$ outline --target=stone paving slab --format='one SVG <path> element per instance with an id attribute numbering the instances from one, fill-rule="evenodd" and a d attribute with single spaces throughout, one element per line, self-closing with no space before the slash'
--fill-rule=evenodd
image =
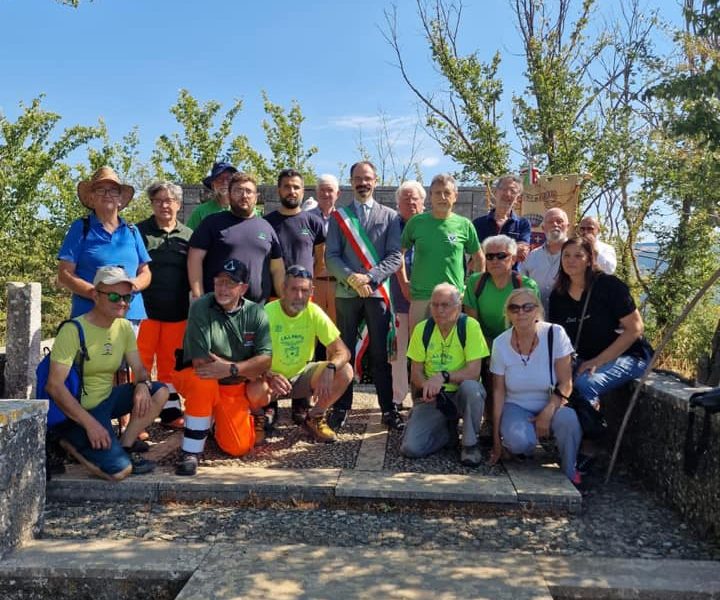
<path id="1" fill-rule="evenodd" d="M 383 469 L 388 435 L 387 428 L 381 422 L 381 413 L 378 411 L 369 415 L 368 422 L 361 446 L 356 459 L 355 469 L 366 471 L 379 471 Z"/>
<path id="2" fill-rule="evenodd" d="M 514 487 L 507 477 L 469 476 L 463 475 L 356 471 L 345 470 L 341 473 L 335 493 L 337 497 L 352 498 L 369 498 L 425 500 L 514 504 L 518 501 Z"/>
<path id="3" fill-rule="evenodd" d="M 651 559 L 623 559 L 592 557 L 537 557 L 538 564 L 553 595 L 570 598 L 611 599 L 694 600 L 720 598 L 720 563 L 712 561 L 697 561 L 670 559 L 655 560 Z"/>
<path id="4" fill-rule="evenodd" d="M 315 600 L 356 599 L 388 599 L 439 600 L 464 598 L 478 600 L 553 600 L 531 556 L 475 554 L 453 551 L 391 550 L 372 548 L 319 547 L 303 545 L 269 546 L 244 546 L 216 544 L 178 596 L 176 600 L 247 600 L 272 598 L 276 600 L 311 599 Z"/>
<path id="5" fill-rule="evenodd" d="M 582 496 L 566 477 L 555 463 L 549 464 L 536 461 L 528 461 L 524 463 L 505 461 L 503 465 L 516 491 L 519 502 L 524 503 L 535 503 L 566 508 L 572 512 L 576 512 L 582 509 Z"/>

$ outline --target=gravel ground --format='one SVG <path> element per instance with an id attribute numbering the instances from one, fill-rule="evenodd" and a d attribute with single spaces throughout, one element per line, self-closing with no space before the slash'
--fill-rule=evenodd
<path id="1" fill-rule="evenodd" d="M 599 476 L 589 478 L 593 486 L 586 497 L 583 514 L 574 515 L 535 514 L 492 510 L 475 506 L 395 506 L 379 502 L 362 505 L 338 502 L 328 505 L 302 502 L 270 503 L 247 502 L 234 505 L 192 504 L 119 504 L 87 503 L 80 505 L 48 503 L 45 514 L 44 538 L 92 538 L 170 540 L 186 542 L 232 540 L 271 544 L 304 543 L 323 545 L 470 549 L 485 551 L 518 551 L 533 554 L 582 555 L 614 557 L 705 559 L 720 560 L 720 540 L 700 540 L 674 513 L 620 472 L 608 486 L 603 485 Z"/>

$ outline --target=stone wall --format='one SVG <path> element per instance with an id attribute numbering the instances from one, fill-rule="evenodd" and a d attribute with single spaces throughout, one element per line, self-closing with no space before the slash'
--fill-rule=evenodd
<path id="1" fill-rule="evenodd" d="M 30 540 L 41 530 L 45 500 L 45 441 L 47 401 L 0 400 L 0 559 L 12 548 Z"/>
<path id="2" fill-rule="evenodd" d="M 669 504 L 675 508 L 704 535 L 720 536 L 720 415 L 713 415 L 709 450 L 700 461 L 695 475 L 688 475 L 684 472 L 685 448 L 689 408 L 688 397 L 703 389 L 689 387 L 672 377 L 662 374 L 653 374 L 643 388 L 624 436 L 619 458 L 637 477 L 654 490 Z M 603 404 L 612 434 L 610 438 L 614 440 L 632 395 L 633 387 L 629 386 L 603 398 Z M 700 434 L 704 413 L 702 409 L 696 410 L 695 438 Z"/>
<path id="3" fill-rule="evenodd" d="M 454 212 L 472 219 L 487 213 L 486 189 L 479 187 L 460 187 L 459 193 Z M 183 207 L 179 214 L 180 221 L 186 222 L 195 206 L 208 196 L 208 190 L 201 185 L 183 185 Z M 276 186 L 260 186 L 258 189 L 259 193 L 258 204 L 264 205 L 264 215 L 277 209 L 279 202 Z M 378 186 L 374 194 L 375 199 L 385 205 L 395 208 L 395 186 L 382 187 Z M 338 202 L 340 206 L 348 204 L 352 201 L 353 195 L 352 189 L 348 186 L 342 186 Z M 305 198 L 315 197 L 315 187 L 309 186 L 305 188 Z M 428 199 L 425 206 L 429 205 Z"/>

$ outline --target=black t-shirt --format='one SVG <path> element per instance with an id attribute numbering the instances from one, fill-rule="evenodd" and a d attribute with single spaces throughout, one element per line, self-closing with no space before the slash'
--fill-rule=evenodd
<path id="1" fill-rule="evenodd" d="M 282 258 L 281 247 L 273 227 L 262 218 L 255 216 L 246 219 L 235 216 L 231 211 L 224 211 L 207 216 L 194 232 L 190 240 L 190 247 L 207 250 L 203 263 L 203 284 L 205 294 L 214 290 L 213 279 L 226 260 L 234 258 L 245 263 L 249 270 L 249 288 L 245 297 L 254 302 L 264 302 L 269 298 L 272 286 L 269 264 L 271 259 Z"/>
<path id="2" fill-rule="evenodd" d="M 637 309 L 627 285 L 614 275 L 598 273 L 593 286 L 576 352 L 581 359 L 590 360 L 599 354 L 615 341 L 620 334 L 616 331 L 620 326 L 620 319 L 627 316 Z M 549 301 L 549 321 L 563 326 L 573 344 L 587 293 L 586 289 L 579 301 L 575 301 L 569 294 L 561 294 L 556 290 L 552 290 Z M 640 342 L 636 340 L 623 354 L 641 357 L 645 355 Z"/>
<path id="3" fill-rule="evenodd" d="M 318 216 L 307 211 L 303 211 L 294 215 L 283 215 L 278 211 L 274 211 L 264 217 L 276 232 L 282 251 L 285 267 L 298 264 L 313 274 L 314 259 L 313 252 L 315 246 L 325 243 L 323 222 Z"/>

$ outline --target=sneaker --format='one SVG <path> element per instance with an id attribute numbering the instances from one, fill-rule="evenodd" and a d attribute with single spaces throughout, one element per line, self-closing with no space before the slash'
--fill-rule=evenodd
<path id="1" fill-rule="evenodd" d="M 155 461 L 142 458 L 139 453 L 132 452 L 130 454 L 130 458 L 132 466 L 132 475 L 141 475 L 148 474 L 154 471 L 157 465 Z"/>
<path id="2" fill-rule="evenodd" d="M 198 454 L 187 452 L 183 452 L 180 459 L 176 465 L 175 474 L 181 476 L 192 476 L 196 475 L 199 461 Z"/>
<path id="3" fill-rule="evenodd" d="M 345 425 L 350 411 L 342 409 L 336 408 L 332 408 L 329 412 L 326 419 L 327 424 L 333 431 L 337 432 Z"/>
<path id="4" fill-rule="evenodd" d="M 335 442 L 337 439 L 335 432 L 329 427 L 324 415 L 322 415 L 315 417 L 308 415 L 304 421 L 304 425 L 317 442 L 331 443 Z"/>
<path id="5" fill-rule="evenodd" d="M 402 431 L 405 427 L 405 423 L 402 417 L 395 407 L 393 410 L 386 412 L 382 413 L 382 418 L 381 422 L 385 425 L 390 429 L 398 431 Z"/>
<path id="6" fill-rule="evenodd" d="M 460 461 L 462 465 L 472 467 L 476 467 L 480 465 L 482 461 L 482 457 L 479 446 L 477 444 L 472 446 L 463 446 L 461 452 L 461 457 Z"/>
<path id="7" fill-rule="evenodd" d="M 297 425 L 302 425 L 306 420 L 310 406 L 307 398 L 293 398 L 291 406 L 291 418 L 293 423 Z"/>
<path id="8" fill-rule="evenodd" d="M 267 410 L 266 413 L 261 413 L 253 416 L 254 421 L 255 441 L 255 446 L 259 446 L 265 443 L 266 434 L 267 428 Z"/>

